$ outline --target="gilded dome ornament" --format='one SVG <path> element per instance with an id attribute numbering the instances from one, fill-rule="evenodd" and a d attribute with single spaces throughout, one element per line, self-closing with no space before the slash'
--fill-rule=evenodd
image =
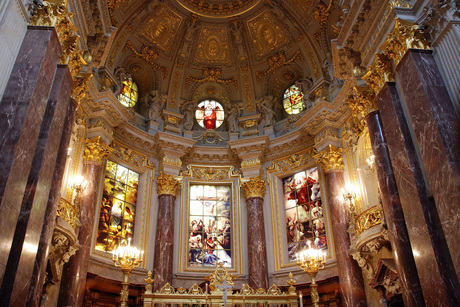
<path id="1" fill-rule="evenodd" d="M 200 16 L 207 17 L 222 18 L 226 18 L 234 16 L 239 15 L 250 10 L 262 1 L 260 0 L 232 1 L 214 0 L 195 1 L 190 0 L 178 0 L 177 2 L 187 10 Z"/>
<path id="2" fill-rule="evenodd" d="M 253 177 L 248 180 L 250 181 L 245 182 L 241 185 L 243 193 L 246 199 L 257 197 L 263 198 L 265 193 L 266 187 L 266 181 L 262 179 L 262 175 L 257 177 Z"/>

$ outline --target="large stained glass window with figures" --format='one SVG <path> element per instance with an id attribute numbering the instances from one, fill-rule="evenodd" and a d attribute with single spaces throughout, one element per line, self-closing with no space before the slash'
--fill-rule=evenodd
<path id="1" fill-rule="evenodd" d="M 95 248 L 100 251 L 111 252 L 119 246 L 127 244 L 127 239 L 133 237 L 138 188 L 139 174 L 128 169 L 112 161 L 107 161 L 104 183 L 103 195 L 101 204 L 96 244 Z"/>
<path id="2" fill-rule="evenodd" d="M 231 215 L 231 187 L 219 185 L 192 185 L 190 186 L 189 203 L 189 230 L 188 259 L 189 267 L 215 267 L 218 263 L 222 263 L 226 267 L 232 267 L 231 228 L 232 224 Z"/>
<path id="3" fill-rule="evenodd" d="M 304 108 L 303 93 L 300 91 L 296 85 L 292 85 L 287 89 L 286 90 L 283 97 L 283 106 L 285 110 L 288 114 L 297 114 L 301 112 Z"/>
<path id="4" fill-rule="evenodd" d="M 318 172 L 316 167 L 307 170 L 299 172 L 283 179 L 284 208 L 285 212 L 287 241 L 289 258 L 290 261 L 294 261 L 298 252 L 304 250 L 308 245 L 307 241 L 311 241 L 313 247 L 323 249 L 327 249 L 327 243 L 324 218 L 323 213 L 323 206 L 321 198 L 321 190 L 318 178 Z"/>

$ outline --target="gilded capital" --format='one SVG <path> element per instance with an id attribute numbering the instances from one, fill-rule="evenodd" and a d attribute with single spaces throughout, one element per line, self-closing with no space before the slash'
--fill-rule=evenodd
<path id="1" fill-rule="evenodd" d="M 344 164 L 343 163 L 343 152 L 342 148 L 337 148 L 329 144 L 329 147 L 314 156 L 315 160 L 320 163 L 325 172 L 339 171 L 343 171 Z"/>
<path id="2" fill-rule="evenodd" d="M 83 159 L 84 163 L 90 163 L 100 165 L 102 165 L 107 156 L 114 150 L 107 145 L 99 136 L 92 139 L 85 139 L 85 146 L 83 155 Z"/>
<path id="3" fill-rule="evenodd" d="M 160 172 L 160 176 L 157 179 L 157 187 L 158 195 L 162 195 L 166 194 L 175 196 L 176 195 L 181 183 L 179 180 L 177 180 L 175 176 L 167 174 Z"/>
<path id="4" fill-rule="evenodd" d="M 257 176 L 259 177 L 254 177 L 250 178 L 250 180 L 242 184 L 241 188 L 242 186 L 243 193 L 246 199 L 252 198 L 255 197 L 259 197 L 263 198 L 266 188 L 266 181 L 262 179 L 262 176 Z"/>

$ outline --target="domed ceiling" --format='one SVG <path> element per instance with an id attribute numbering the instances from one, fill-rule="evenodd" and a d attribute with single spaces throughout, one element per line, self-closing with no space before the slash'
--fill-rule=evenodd
<path id="1" fill-rule="evenodd" d="M 141 100 L 152 90 L 158 90 L 168 98 L 168 109 L 178 109 L 185 101 L 215 98 L 225 103 L 238 103 L 245 114 L 256 113 L 256 101 L 268 95 L 281 98 L 283 91 L 297 80 L 307 78 L 314 84 L 333 79 L 331 51 L 328 42 L 335 36 L 334 25 L 341 19 L 341 11 L 331 3 L 309 0 L 270 1 L 254 0 L 240 0 L 230 1 L 210 0 L 144 1 L 135 0 L 127 2 L 113 1 L 108 5 L 112 24 L 119 28 L 111 37 L 112 46 L 103 59 L 106 66 L 113 71 L 120 66 L 138 83 Z"/>

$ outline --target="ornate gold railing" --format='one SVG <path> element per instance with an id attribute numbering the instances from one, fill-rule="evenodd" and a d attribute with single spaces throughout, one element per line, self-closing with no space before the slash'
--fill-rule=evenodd
<path id="1" fill-rule="evenodd" d="M 61 218 L 68 222 L 73 228 L 74 230 L 81 225 L 77 215 L 77 211 L 75 207 L 69 202 L 63 198 L 61 198 L 59 202 L 59 203 L 56 215 Z"/>
<path id="2" fill-rule="evenodd" d="M 356 229 L 357 235 L 359 235 L 366 230 L 372 227 L 382 223 L 381 214 L 381 212 L 379 206 L 374 206 L 361 213 L 357 218 L 356 221 Z"/>

